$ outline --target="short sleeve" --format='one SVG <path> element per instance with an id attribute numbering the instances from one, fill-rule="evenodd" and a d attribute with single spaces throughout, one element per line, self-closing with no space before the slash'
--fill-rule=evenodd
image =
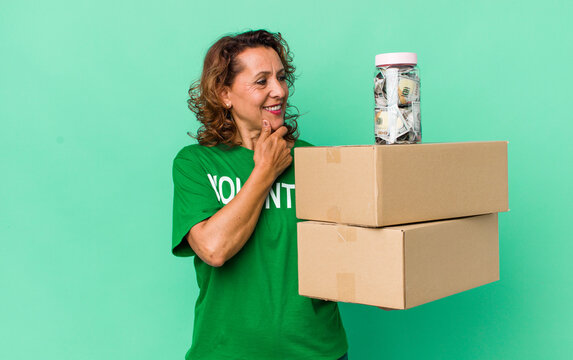
<path id="1" fill-rule="evenodd" d="M 196 255 L 184 237 L 193 226 L 215 214 L 222 206 L 219 202 L 213 189 L 206 171 L 197 158 L 194 158 L 192 153 L 183 149 L 175 158 L 173 162 L 173 179 L 174 187 L 173 210 L 172 253 L 176 256 L 192 256 Z"/>

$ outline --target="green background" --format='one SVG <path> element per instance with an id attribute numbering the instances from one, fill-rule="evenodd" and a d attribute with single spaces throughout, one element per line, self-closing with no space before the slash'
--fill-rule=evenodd
<path id="1" fill-rule="evenodd" d="M 572 272 L 572 162 L 571 68 L 572 46 L 571 1 L 362 1 L 241 1 L 198 2 L 170 0 L 152 3 L 131 0 L 67 1 L 3 0 L 0 5 L 0 137 L 1 168 L 0 205 L 0 359 L 182 359 L 191 339 L 194 300 L 198 294 L 191 260 L 170 255 L 171 207 L 172 203 L 171 160 L 179 149 L 192 141 L 185 133 L 198 127 L 186 104 L 188 86 L 200 73 L 202 58 L 212 42 L 226 33 L 261 28 L 282 32 L 294 52 L 299 77 L 292 100 L 304 115 L 300 120 L 301 137 L 318 145 L 373 144 L 372 78 L 374 57 L 378 52 L 417 51 L 421 71 L 423 141 L 448 142 L 483 140 L 509 140 L 509 183 L 511 212 L 500 215 L 501 281 L 408 310 L 388 312 L 356 304 L 341 304 L 352 359 L 570 359 L 572 350 L 573 299 Z"/>

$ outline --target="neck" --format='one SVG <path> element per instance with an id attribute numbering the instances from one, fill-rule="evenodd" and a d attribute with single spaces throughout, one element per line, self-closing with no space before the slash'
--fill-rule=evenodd
<path id="1" fill-rule="evenodd" d="M 247 129 L 239 127 L 238 130 L 238 134 L 241 142 L 241 146 L 251 150 L 254 150 L 256 144 L 261 132 L 261 129 Z"/>

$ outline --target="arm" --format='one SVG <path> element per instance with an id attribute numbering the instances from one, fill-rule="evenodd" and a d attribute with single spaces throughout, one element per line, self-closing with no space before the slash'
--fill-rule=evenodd
<path id="1" fill-rule="evenodd" d="M 239 251 L 250 237 L 255 228 L 263 205 L 270 188 L 276 179 L 292 162 L 289 146 L 283 138 L 287 131 L 285 127 L 280 128 L 271 135 L 270 125 L 265 125 L 255 146 L 254 153 L 255 167 L 239 193 L 226 205 L 211 217 L 193 226 L 186 236 L 187 241 L 196 254 L 207 264 L 218 267 L 222 265 Z"/>

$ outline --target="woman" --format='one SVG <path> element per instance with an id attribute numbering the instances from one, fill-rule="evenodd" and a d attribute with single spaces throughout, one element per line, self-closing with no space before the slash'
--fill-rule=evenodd
<path id="1" fill-rule="evenodd" d="M 288 96 L 294 80 L 294 69 L 288 46 L 279 33 L 275 34 L 260 30 L 220 38 L 207 52 L 201 78 L 190 90 L 189 106 L 202 124 L 197 134 L 198 144 L 185 147 L 176 156 L 173 167 L 174 189 L 173 253 L 178 256 L 193 256 L 200 293 L 196 303 L 193 340 L 185 359 L 218 359 L 293 359 L 334 360 L 346 357 L 347 341 L 336 303 L 302 297 L 298 293 L 294 171 L 292 164 L 293 147 L 310 145 L 297 139 L 297 115 L 291 114 Z"/>

